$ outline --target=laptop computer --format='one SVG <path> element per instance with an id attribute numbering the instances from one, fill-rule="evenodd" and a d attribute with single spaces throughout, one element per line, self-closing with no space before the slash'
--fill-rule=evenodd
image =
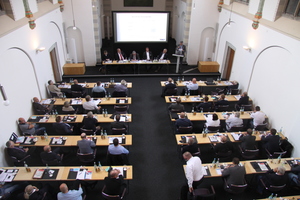
<path id="1" fill-rule="evenodd" d="M 207 78 L 206 83 L 205 81 L 206 85 L 216 85 L 214 82 L 213 78 Z"/>

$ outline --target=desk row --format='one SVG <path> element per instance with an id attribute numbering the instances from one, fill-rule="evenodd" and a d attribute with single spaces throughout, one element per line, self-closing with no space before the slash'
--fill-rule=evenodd
<path id="1" fill-rule="evenodd" d="M 181 100 L 181 103 L 197 103 L 204 102 L 204 98 L 202 95 L 202 98 L 199 94 L 199 96 L 188 95 L 190 96 L 165 96 L 165 99 L 166 103 L 175 103 L 178 98 L 182 99 Z M 225 98 L 226 101 L 231 102 L 238 102 L 239 98 L 240 100 L 240 95 L 226 95 Z M 220 95 L 205 95 L 210 99 L 207 101 L 212 102 L 216 102 L 220 99 Z M 250 98 L 249 101 L 252 101 Z"/>
<path id="2" fill-rule="evenodd" d="M 209 84 L 208 85 L 206 81 L 200 81 L 202 80 L 198 81 L 197 82 L 198 86 L 204 87 L 209 86 L 207 87 L 215 86 L 219 86 L 217 87 L 224 86 L 231 86 L 234 84 L 230 81 L 214 81 Z M 192 82 L 188 81 L 175 81 L 175 84 L 179 87 L 184 87 L 190 84 Z M 161 86 L 164 87 L 167 83 L 168 85 L 168 81 L 160 81 Z"/>
<path id="3" fill-rule="evenodd" d="M 86 102 L 86 99 L 84 98 L 54 98 L 50 99 L 43 99 L 41 100 L 41 104 L 45 105 L 49 105 L 51 104 L 57 106 L 63 106 L 66 101 L 69 101 L 71 105 L 81 105 Z M 94 98 L 92 101 L 99 105 L 109 105 L 126 104 L 131 104 L 132 102 L 132 98 L 130 97 L 126 97 L 122 98 Z"/>
<path id="4" fill-rule="evenodd" d="M 112 88 L 116 85 L 120 85 L 122 83 L 118 82 L 104 82 L 99 86 L 106 88 Z M 95 82 L 88 82 L 90 83 L 84 82 L 86 83 L 77 83 L 83 87 L 88 88 L 92 88 L 96 86 L 98 84 Z M 62 84 L 56 84 L 58 88 L 63 89 L 71 89 L 71 87 L 72 83 L 68 83 L 62 82 Z M 132 88 L 132 82 L 126 82 L 126 87 L 128 88 Z"/>

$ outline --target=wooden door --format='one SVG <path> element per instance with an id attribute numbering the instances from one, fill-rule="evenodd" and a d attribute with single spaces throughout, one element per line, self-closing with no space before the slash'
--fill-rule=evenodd
<path id="1" fill-rule="evenodd" d="M 54 76 L 55 82 L 60 82 L 62 81 L 62 77 L 61 77 L 59 68 L 58 63 L 56 51 L 56 50 L 55 46 L 50 52 L 50 56 L 51 60 L 52 68 Z"/>

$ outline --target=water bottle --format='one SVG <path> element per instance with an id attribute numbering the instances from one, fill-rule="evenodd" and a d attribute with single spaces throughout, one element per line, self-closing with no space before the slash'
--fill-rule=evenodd
<path id="1" fill-rule="evenodd" d="M 95 161 L 94 164 L 94 170 L 97 171 L 97 166 Z"/>
<path id="2" fill-rule="evenodd" d="M 182 81 L 184 81 L 184 76 L 182 76 Z"/>
<path id="3" fill-rule="evenodd" d="M 44 133 L 45 140 L 48 141 L 48 135 L 46 131 Z"/>
<path id="4" fill-rule="evenodd" d="M 107 136 L 107 133 L 105 129 L 104 131 L 104 138 L 108 137 Z"/>
<path id="5" fill-rule="evenodd" d="M 98 162 L 98 167 L 100 170 L 101 172 L 101 164 L 99 160 Z"/>
<path id="6" fill-rule="evenodd" d="M 216 163 L 217 167 L 221 166 L 219 164 L 219 158 L 218 158 Z"/>

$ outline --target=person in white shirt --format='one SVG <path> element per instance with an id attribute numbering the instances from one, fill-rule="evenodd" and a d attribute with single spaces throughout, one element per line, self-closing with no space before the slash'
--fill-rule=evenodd
<path id="1" fill-rule="evenodd" d="M 94 110 L 98 112 L 101 108 L 101 106 L 97 106 L 97 104 L 93 101 L 92 100 L 90 95 L 88 95 L 85 97 L 86 101 L 87 102 L 82 103 L 84 104 L 82 105 L 85 110 L 89 110 L 90 111 Z"/>
<path id="2" fill-rule="evenodd" d="M 264 113 L 260 111 L 260 107 L 258 106 L 256 106 L 254 111 L 255 112 L 251 113 L 251 118 L 253 118 L 253 126 L 254 128 L 259 125 L 262 125 L 264 123 L 265 119 L 265 115 Z"/>
<path id="3" fill-rule="evenodd" d="M 218 115 L 214 113 L 215 114 L 210 115 L 209 114 L 207 118 L 206 116 L 206 127 L 211 126 L 220 126 L 220 120 L 218 119 Z"/>
<path id="4" fill-rule="evenodd" d="M 198 157 L 193 157 L 190 152 L 185 152 L 183 155 L 184 160 L 188 161 L 187 162 L 186 169 L 186 174 L 187 184 L 183 185 L 181 189 L 181 200 L 187 200 L 188 190 L 191 194 L 193 191 L 196 187 L 202 183 L 204 174 L 203 173 L 203 168 L 201 159 Z"/>
<path id="5" fill-rule="evenodd" d="M 192 90 L 198 90 L 198 86 L 196 78 L 193 78 L 192 81 L 193 82 L 191 82 L 187 85 L 187 89 Z"/>
<path id="6" fill-rule="evenodd" d="M 226 126 L 227 130 L 229 130 L 233 127 L 238 127 L 243 125 L 243 121 L 244 120 L 240 119 L 240 114 L 241 113 L 237 112 L 233 115 L 227 115 L 226 122 Z"/>

